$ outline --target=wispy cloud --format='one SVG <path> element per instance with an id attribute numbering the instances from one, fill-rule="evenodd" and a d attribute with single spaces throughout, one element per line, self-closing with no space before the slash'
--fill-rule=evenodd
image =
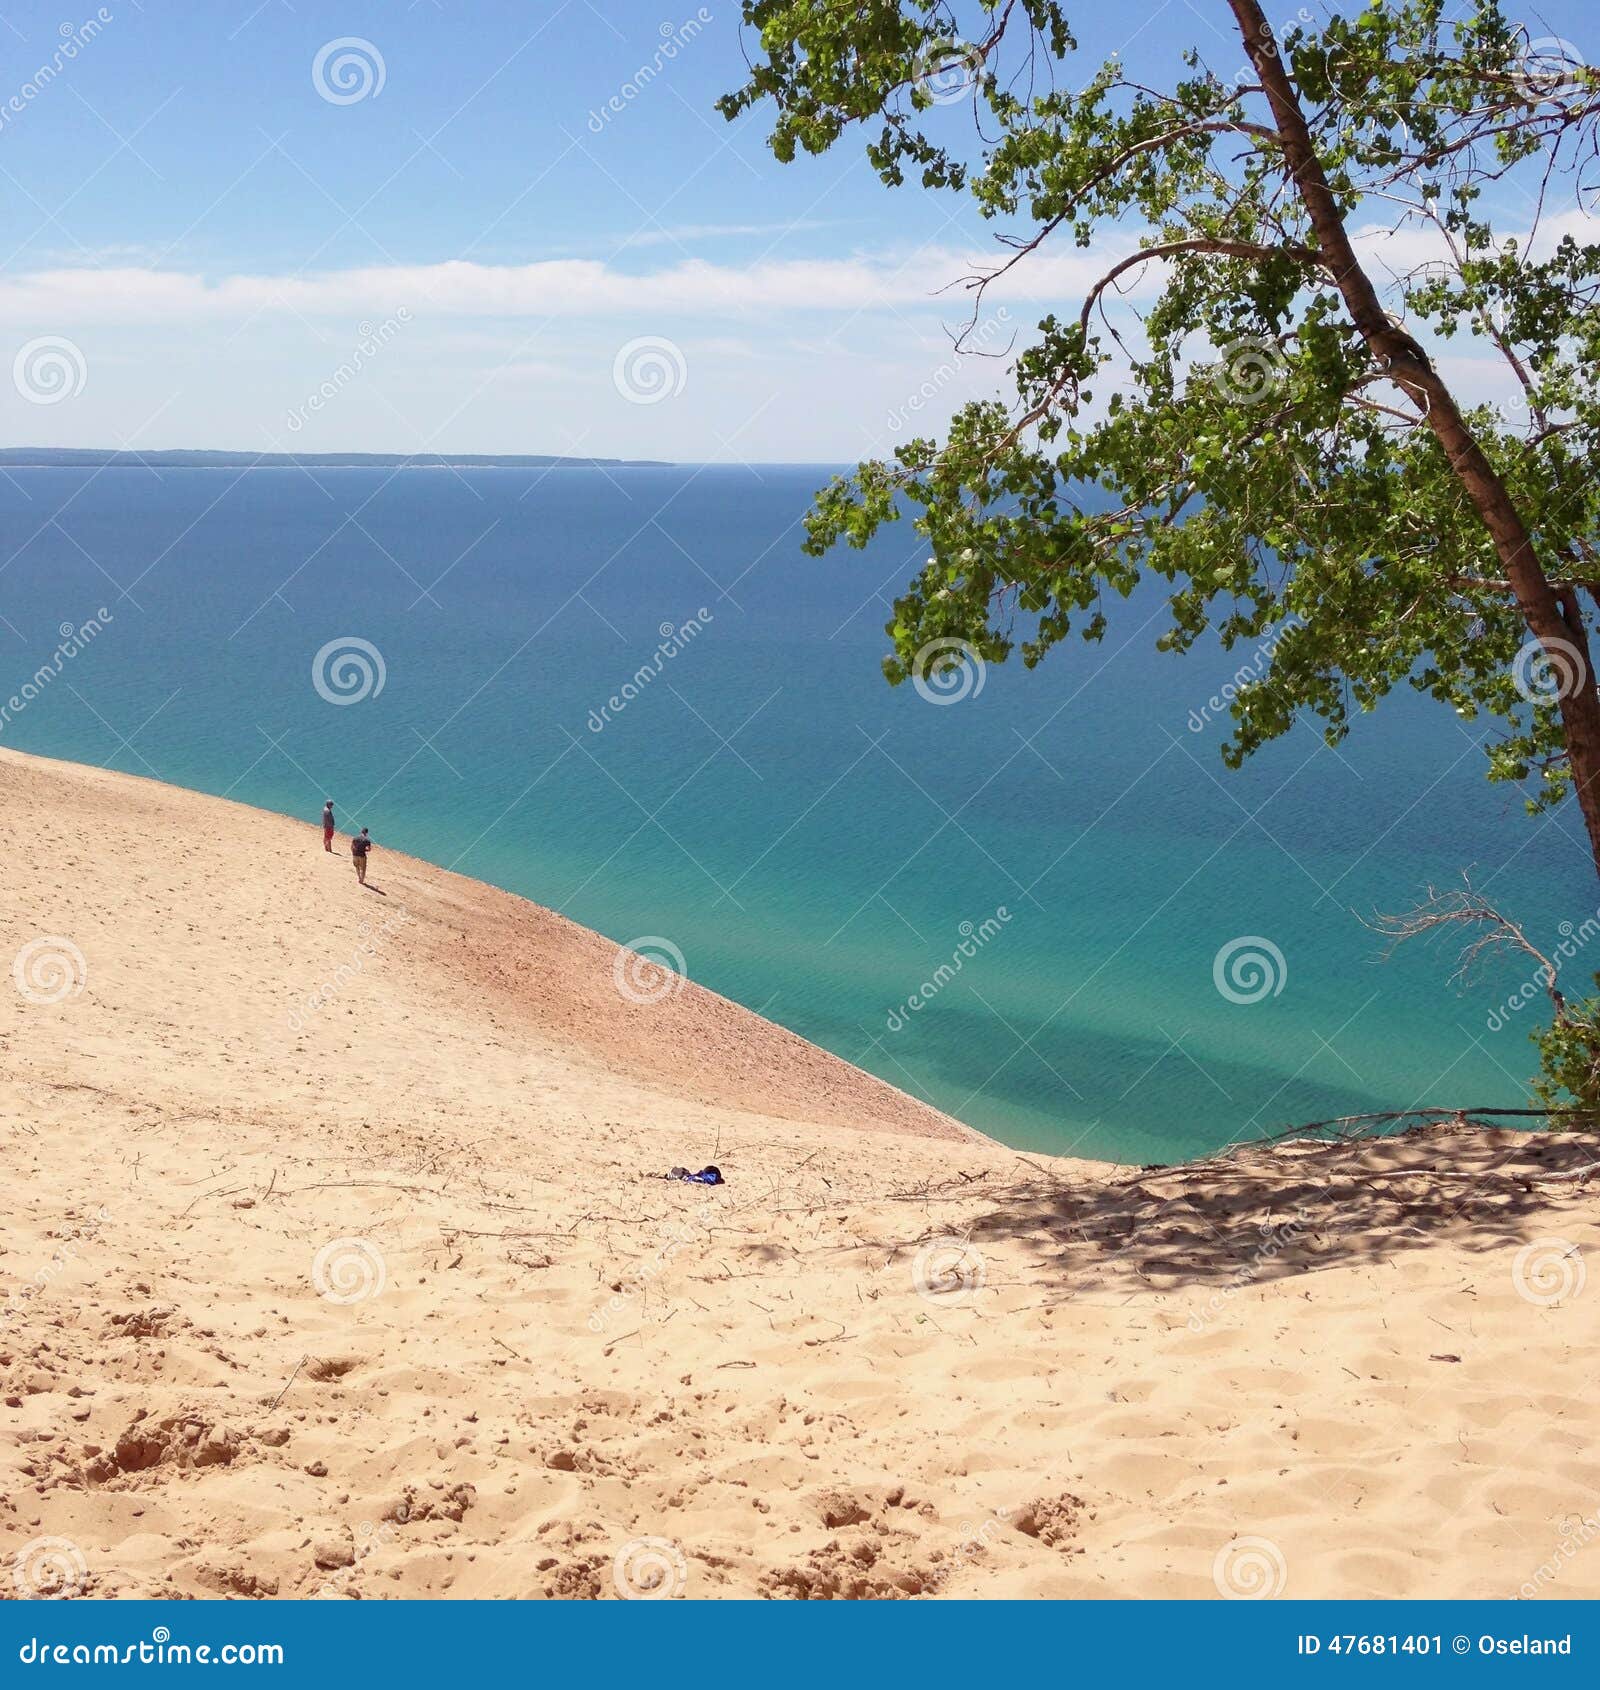
<path id="1" fill-rule="evenodd" d="M 0 280 L 0 321 L 58 328 L 82 322 L 185 323 L 199 319 L 244 321 L 287 311 L 306 318 L 383 316 L 405 305 L 414 313 L 504 318 L 630 318 L 932 310 L 959 318 L 971 304 L 959 280 L 995 263 L 993 255 L 927 247 L 910 253 L 831 259 L 762 260 L 744 266 L 691 259 L 639 274 L 599 260 L 553 259 L 518 266 L 463 262 L 369 267 L 308 275 L 241 274 L 211 279 L 199 273 L 134 266 L 51 269 Z M 1012 273 L 989 301 L 1060 300 L 1084 289 L 1108 262 L 1106 253 L 1041 255 Z"/>

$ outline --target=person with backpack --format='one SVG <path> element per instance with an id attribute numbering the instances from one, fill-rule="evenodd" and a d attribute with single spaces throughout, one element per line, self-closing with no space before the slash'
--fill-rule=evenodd
<path id="1" fill-rule="evenodd" d="M 368 862 L 368 855 L 372 844 L 367 827 L 363 827 L 358 834 L 351 836 L 350 849 L 357 877 L 361 885 L 365 886 Z"/>

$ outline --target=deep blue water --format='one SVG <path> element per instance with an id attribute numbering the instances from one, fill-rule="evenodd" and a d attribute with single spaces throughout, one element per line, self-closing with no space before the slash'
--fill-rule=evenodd
<path id="1" fill-rule="evenodd" d="M 56 650 L 59 627 L 110 609 L 106 629 L 0 729 L 0 743 L 144 774 L 315 820 L 325 796 L 384 843 L 522 893 L 622 941 L 660 935 L 681 949 L 690 975 L 1015 1145 L 1137 1160 L 1169 1159 L 1300 1120 L 1418 1103 L 1521 1104 L 1533 1062 L 1522 1019 L 1494 1034 L 1486 1018 L 1526 972 L 1502 963 L 1464 991 L 1450 985 L 1451 954 L 1419 946 L 1388 961 L 1358 915 L 1397 907 L 1464 868 L 1545 939 L 1598 902 L 1574 815 L 1530 821 L 1515 794 L 1486 785 L 1476 741 L 1446 710 L 1407 693 L 1366 719 L 1336 752 L 1307 729 L 1231 774 L 1217 756 L 1223 728 L 1189 723 L 1248 654 L 1159 655 L 1160 591 L 1118 605 L 1106 643 L 1060 649 L 1039 671 L 991 667 L 980 692 L 943 707 L 882 682 L 883 620 L 922 551 L 906 528 L 866 551 L 803 558 L 798 524 L 823 469 L 301 471 L 22 470 L 0 480 L 0 703 Z M 384 687 L 356 704 L 330 704 L 312 685 L 315 654 L 353 635 L 382 654 Z M 1219 949 L 1258 935 L 1283 955 L 1281 991 L 1234 1003 L 1213 982 Z M 706 611 L 700 632 L 607 721 L 598 715 L 674 627 Z M 920 1010 L 903 1006 L 986 920 L 992 933 Z"/>

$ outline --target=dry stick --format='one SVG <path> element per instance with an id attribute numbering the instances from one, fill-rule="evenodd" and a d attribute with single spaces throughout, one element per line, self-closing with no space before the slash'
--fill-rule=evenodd
<path id="1" fill-rule="evenodd" d="M 197 1202 L 207 1197 L 225 1197 L 247 1189 L 244 1185 L 217 1191 L 199 1193 L 186 1207 L 179 1218 L 186 1218 Z"/>
<path id="2" fill-rule="evenodd" d="M 224 1170 L 214 1170 L 206 1175 L 190 1180 L 174 1180 L 170 1183 L 183 1188 L 203 1183 L 207 1180 L 216 1178 L 225 1177 L 227 1173 L 232 1171 L 232 1167 Z"/>
<path id="3" fill-rule="evenodd" d="M 309 1357 L 302 1355 L 288 1381 L 270 1406 L 268 1412 L 274 1412 L 281 1402 Z"/>
<path id="4" fill-rule="evenodd" d="M 292 1195 L 308 1191 L 336 1188 L 369 1188 L 392 1189 L 413 1194 L 420 1194 L 438 1197 L 445 1195 L 429 1187 L 416 1186 L 393 1181 L 371 1180 L 345 1180 L 320 1182 L 293 1188 L 285 1188 L 284 1195 Z"/>

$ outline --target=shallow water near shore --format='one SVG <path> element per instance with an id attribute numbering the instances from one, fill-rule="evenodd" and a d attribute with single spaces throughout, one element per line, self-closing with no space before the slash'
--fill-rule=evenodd
<path id="1" fill-rule="evenodd" d="M 0 580 L 0 704 L 44 665 L 58 671 L 0 725 L 0 745 L 114 767 L 315 820 L 327 795 L 347 825 L 390 845 L 526 895 L 616 939 L 682 957 L 688 974 L 1016 1147 L 1135 1161 L 1171 1160 L 1312 1118 L 1429 1104 L 1523 1104 L 1540 998 L 1507 1015 L 1528 970 L 1501 961 L 1464 989 L 1449 983 L 1454 953 L 1420 945 L 1389 960 L 1361 916 L 1400 907 L 1464 869 L 1549 949 L 1599 903 L 1574 813 L 1529 820 L 1516 794 L 1486 785 L 1474 730 L 1428 700 L 1398 695 L 1334 751 L 1307 729 L 1229 773 L 1209 704 L 1250 653 L 1157 654 L 1164 598 L 1151 590 L 1113 608 L 1106 642 L 1060 647 L 1039 671 L 993 666 L 963 699 L 938 705 L 880 678 L 887 607 L 924 554 L 909 529 L 818 561 L 800 555 L 800 520 L 825 469 L 15 471 L 0 480 L 8 536 Z M 91 643 L 58 661 L 62 627 L 83 625 L 103 605 L 111 613 Z M 1579 989 L 1600 964 L 1599 946 L 1568 964 Z M 227 841 L 194 836 L 171 848 L 226 853 Z"/>

